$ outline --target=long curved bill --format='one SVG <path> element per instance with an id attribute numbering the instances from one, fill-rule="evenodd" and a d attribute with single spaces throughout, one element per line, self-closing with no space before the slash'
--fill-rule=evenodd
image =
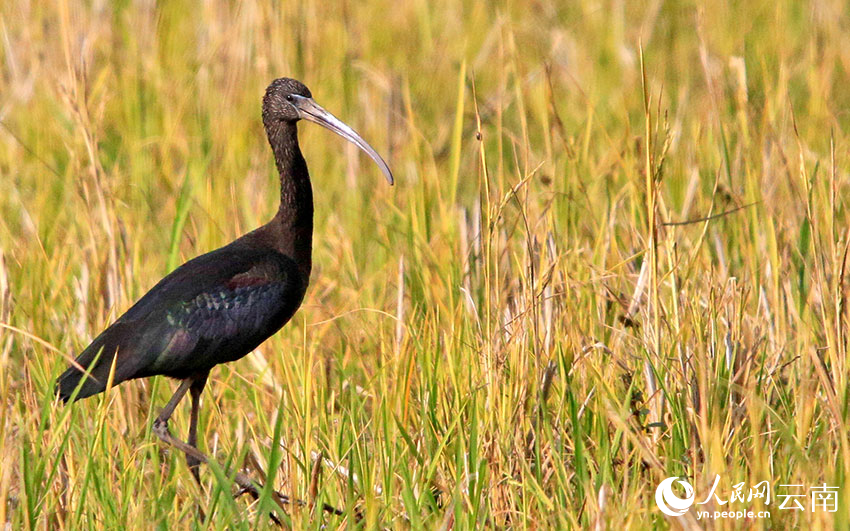
<path id="1" fill-rule="evenodd" d="M 353 129 L 320 106 L 311 98 L 293 95 L 293 104 L 302 119 L 321 125 L 353 143 L 366 153 L 380 168 L 390 185 L 394 183 L 393 175 L 387 164 L 369 144 L 357 133 Z"/>

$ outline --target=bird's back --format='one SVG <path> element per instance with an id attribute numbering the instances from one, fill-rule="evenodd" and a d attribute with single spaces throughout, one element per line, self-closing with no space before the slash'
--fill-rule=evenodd
<path id="1" fill-rule="evenodd" d="M 308 284 L 292 259 L 268 248 L 253 246 L 244 238 L 185 263 L 164 278 L 91 343 L 76 359 L 76 364 L 64 372 L 57 381 L 57 392 L 65 402 L 70 399 L 84 375 L 80 367 L 91 373 L 81 385 L 76 400 L 104 391 L 114 361 L 115 366 L 114 383 L 159 374 L 180 378 L 208 370 L 217 364 L 241 358 L 282 327 L 299 308 Z"/>

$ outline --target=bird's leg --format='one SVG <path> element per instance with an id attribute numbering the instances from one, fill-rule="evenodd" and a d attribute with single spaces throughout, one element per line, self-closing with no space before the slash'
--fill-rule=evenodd
<path id="1" fill-rule="evenodd" d="M 156 433 L 159 428 L 157 426 L 165 426 L 165 430 L 167 433 L 167 424 L 175 409 L 178 404 L 186 394 L 193 382 L 192 379 L 186 379 L 183 380 L 177 390 L 155 420 L 153 428 Z"/>
<path id="2" fill-rule="evenodd" d="M 194 388 L 197 388 L 198 398 L 206 380 L 207 374 L 203 375 L 201 379 L 194 377 L 185 379 L 154 422 L 152 430 L 163 442 L 181 451 L 186 455 L 190 468 L 194 465 L 197 466 L 202 463 L 209 463 L 211 459 L 195 447 L 197 412 L 195 411 L 196 401 Z M 190 388 L 193 389 L 193 419 L 188 443 L 173 437 L 170 432 L 167 424 L 174 410 Z M 239 494 L 248 493 L 255 499 L 259 499 L 262 486 L 257 484 L 246 475 L 240 472 L 234 472 L 233 481 L 239 486 Z M 299 505 L 306 505 L 306 502 L 299 500 L 292 500 L 287 496 L 274 491 L 273 499 L 282 510 L 286 511 L 286 505 L 293 502 Z M 325 504 L 324 510 L 338 515 L 343 513 L 339 510 Z M 279 524 L 279 520 L 275 515 L 271 515 L 272 519 Z M 221 470 L 227 470 L 220 465 Z"/>
<path id="3" fill-rule="evenodd" d="M 195 475 L 198 467 L 201 463 L 207 463 L 211 460 L 196 448 L 197 431 L 196 427 L 200 394 L 205 384 L 208 373 L 204 373 L 201 378 L 196 377 L 183 380 L 177 390 L 155 420 L 152 429 L 153 433 L 167 444 L 183 452 L 186 456 L 188 464 Z M 173 437 L 168 428 L 168 422 L 176 407 L 190 389 L 192 390 L 193 405 L 188 443 Z M 233 479 L 242 492 L 250 493 L 257 500 L 263 487 L 253 482 L 249 477 L 237 471 Z M 290 501 L 287 496 L 275 492 L 274 499 L 283 510 Z M 279 523 L 277 517 L 272 515 L 273 520 Z"/>
<path id="4" fill-rule="evenodd" d="M 207 457 L 196 448 L 173 437 L 168 428 L 168 421 L 176 407 L 189 390 L 196 382 L 196 378 L 187 378 L 182 381 L 179 387 L 172 397 L 160 413 L 153 425 L 152 430 L 162 441 L 186 453 L 187 459 L 191 456 L 197 463 L 204 463 L 208 461 Z M 205 381 L 206 375 L 203 376 Z"/>
<path id="5" fill-rule="evenodd" d="M 207 380 L 208 372 L 195 379 L 190 387 L 191 405 L 191 412 L 188 439 L 187 441 L 188 445 L 197 449 L 197 427 L 199 412 L 200 400 L 200 396 L 205 386 Z M 196 481 L 201 484 L 199 473 L 199 466 L 201 461 L 189 454 L 186 454 L 186 461 Z"/>

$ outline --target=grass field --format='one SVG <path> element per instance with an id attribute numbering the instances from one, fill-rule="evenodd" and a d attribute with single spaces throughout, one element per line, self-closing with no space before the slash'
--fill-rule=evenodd
<path id="1" fill-rule="evenodd" d="M 353 126 L 386 157 L 398 182 L 389 188 L 372 162 L 326 130 L 304 123 L 300 136 L 316 195 L 315 269 L 303 307 L 290 324 L 250 355 L 213 371 L 200 414 L 201 449 L 309 505 L 280 515 L 292 528 L 774 528 L 850 528 L 850 470 L 847 285 L 850 175 L 850 17 L 842 0 L 722 2 L 537 1 L 283 2 L 275 7 L 253 1 L 18 1 L 0 2 L 0 521 L 10 529 L 227 529 L 271 526 L 272 494 L 234 499 L 223 469 L 202 468 L 203 490 L 195 484 L 182 458 L 151 435 L 150 424 L 177 384 L 164 378 L 131 382 L 67 408 L 53 399 L 53 380 L 80 349 L 171 269 L 266 222 L 277 209 L 277 178 L 259 116 L 262 91 L 275 76 L 304 80 L 320 104 Z M 767 481 L 773 498 L 694 505 L 684 517 L 665 517 L 655 503 L 656 486 L 667 476 L 685 476 L 702 502 L 718 475 L 717 497 Z M 697 520 L 697 510 L 769 510 L 770 518 Z M 836 512 L 811 508 L 811 487 L 837 487 Z M 780 509 L 782 485 L 798 485 L 805 511 Z M 182 404 L 170 425 L 185 438 L 189 405 Z M 340 517 L 310 508 L 323 502 L 343 510 Z"/>

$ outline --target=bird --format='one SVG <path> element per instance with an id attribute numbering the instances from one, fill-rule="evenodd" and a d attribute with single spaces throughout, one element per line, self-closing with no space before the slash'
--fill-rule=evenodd
<path id="1" fill-rule="evenodd" d="M 183 450 L 190 470 L 200 485 L 199 465 L 209 459 L 197 449 L 197 426 L 201 395 L 210 372 L 215 366 L 242 358 L 283 327 L 293 316 L 303 301 L 311 275 L 314 204 L 312 187 L 306 163 L 299 147 L 297 123 L 302 120 L 316 123 L 355 144 L 376 163 L 391 186 L 394 182 L 393 175 L 385 160 L 354 130 L 315 102 L 309 89 L 300 81 L 284 77 L 271 82 L 262 98 L 262 120 L 280 179 L 280 206 L 269 222 L 222 247 L 187 261 L 161 280 L 89 344 L 56 380 L 55 391 L 61 401 L 68 403 L 104 392 L 111 376 L 113 385 L 130 380 L 162 375 L 179 380 L 180 385 L 155 420 L 152 431 L 165 442 Z M 192 400 L 188 437 L 185 443 L 170 435 L 167 422 L 188 391 Z M 236 481 L 245 489 L 249 488 L 243 476 Z"/>

